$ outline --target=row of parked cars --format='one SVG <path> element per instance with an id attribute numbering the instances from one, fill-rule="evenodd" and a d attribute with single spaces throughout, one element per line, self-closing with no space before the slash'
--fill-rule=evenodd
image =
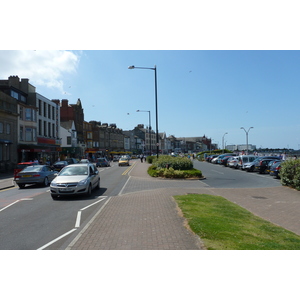
<path id="1" fill-rule="evenodd" d="M 244 170 L 250 172 L 258 172 L 261 174 L 267 173 L 276 178 L 280 178 L 281 159 L 277 156 L 267 156 L 245 155 L 238 155 L 231 153 L 227 153 L 219 155 L 211 155 L 206 157 L 206 161 L 212 163 L 223 165 L 227 167 Z"/>
<path id="2" fill-rule="evenodd" d="M 95 164 L 86 159 L 78 160 L 74 158 L 69 158 L 65 160 L 55 162 L 52 166 L 39 164 L 38 162 L 25 162 L 19 163 L 14 171 L 14 180 L 21 190 L 27 184 L 37 184 L 47 186 L 51 183 L 50 187 L 52 187 L 51 192 L 52 198 L 56 198 L 61 194 L 76 194 L 85 193 L 89 194 L 91 190 L 98 186 L 97 181 L 100 187 L 100 180 L 99 171 L 97 171 L 97 167 L 110 167 L 110 162 L 105 158 L 97 158 Z M 129 166 L 130 157 L 124 155 L 119 158 L 118 161 L 119 167 L 124 165 Z M 64 184 L 63 180 L 68 180 Z M 96 176 L 96 180 L 92 179 Z M 64 178 L 60 177 L 64 175 Z M 90 182 L 91 186 L 88 186 Z M 56 188 L 57 185 L 60 188 Z"/>

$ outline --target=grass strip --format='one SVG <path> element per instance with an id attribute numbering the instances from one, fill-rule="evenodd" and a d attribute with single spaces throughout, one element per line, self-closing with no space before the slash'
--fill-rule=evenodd
<path id="1" fill-rule="evenodd" d="M 187 194 L 189 195 L 174 196 L 175 199 L 184 216 L 187 220 L 190 228 L 194 232 L 200 237 L 208 250 L 300 250 L 300 236 L 283 228 L 254 215 L 247 210 L 229 201 L 223 197 L 203 194 Z"/>

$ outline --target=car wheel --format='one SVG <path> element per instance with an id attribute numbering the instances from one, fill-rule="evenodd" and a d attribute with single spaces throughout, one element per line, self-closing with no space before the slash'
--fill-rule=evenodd
<path id="1" fill-rule="evenodd" d="M 92 191 L 92 187 L 90 183 L 87 191 L 87 196 L 91 196 Z"/>
<path id="2" fill-rule="evenodd" d="M 22 189 L 25 187 L 25 184 L 18 184 L 19 188 Z"/>
<path id="3" fill-rule="evenodd" d="M 45 177 L 44 182 L 44 186 L 48 186 L 49 184 L 49 182 L 48 177 Z"/>

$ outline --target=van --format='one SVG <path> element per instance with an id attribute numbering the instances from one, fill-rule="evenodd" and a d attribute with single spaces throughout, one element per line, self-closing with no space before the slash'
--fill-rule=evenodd
<path id="1" fill-rule="evenodd" d="M 254 161 L 254 160 L 259 157 L 258 156 L 252 155 L 242 155 L 238 156 L 238 165 L 237 163 L 238 168 L 242 169 L 243 170 L 244 170 L 244 166 L 246 163 L 250 163 Z"/>

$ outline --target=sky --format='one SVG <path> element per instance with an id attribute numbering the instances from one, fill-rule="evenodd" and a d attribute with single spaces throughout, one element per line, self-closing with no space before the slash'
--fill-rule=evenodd
<path id="1" fill-rule="evenodd" d="M 70 104 L 75 103 L 79 97 L 84 109 L 85 121 L 95 120 L 104 123 L 116 123 L 118 127 L 124 130 L 131 130 L 138 124 L 149 125 L 149 113 L 136 110 L 150 111 L 152 128 L 156 131 L 155 88 L 154 70 L 148 69 L 127 69 L 131 64 L 138 67 L 157 68 L 158 131 L 178 137 L 206 136 L 222 147 L 223 135 L 225 145 L 246 144 L 246 134 L 242 127 L 249 131 L 248 142 L 258 147 L 269 148 L 300 148 L 300 139 L 297 133 L 300 129 L 298 100 L 300 99 L 300 52 L 287 50 L 74 50 L 0 50 L 0 77 L 5 80 L 11 75 L 17 75 L 21 78 L 29 78 L 29 82 L 36 87 L 36 91 L 49 99 L 68 99 Z"/>
<path id="2" fill-rule="evenodd" d="M 143 69 L 128 70 L 128 66 L 133 65 L 138 67 L 157 68 L 157 87 L 158 131 L 178 137 L 206 136 L 219 146 L 226 145 L 246 144 L 246 134 L 242 127 L 248 132 L 248 143 L 260 148 L 285 148 L 300 149 L 299 124 L 298 112 L 300 59 L 298 36 L 299 23 L 297 1 L 287 0 L 283 6 L 280 1 L 251 1 L 251 5 L 238 0 L 218 1 L 211 2 L 187 0 L 183 6 L 181 1 L 153 1 L 150 6 L 134 0 L 102 3 L 96 9 L 92 9 L 99 2 L 87 0 L 83 6 L 70 1 L 55 1 L 45 11 L 37 0 L 17 1 L 19 10 L 14 11 L 15 20 L 22 19 L 26 11 L 26 22 L 12 22 L 8 13 L 0 20 L 7 29 L 2 31 L 2 46 L 0 50 L 0 78 L 5 79 L 12 75 L 17 75 L 21 78 L 28 78 L 30 83 L 36 87 L 36 91 L 49 99 L 68 99 L 70 104 L 75 103 L 80 97 L 84 110 L 85 121 L 95 120 L 104 123 L 114 123 L 123 130 L 131 130 L 138 124 L 149 125 L 149 113 L 136 110 L 151 111 L 151 127 L 156 131 L 155 83 L 153 70 Z M 3 7 L 9 9 L 9 3 L 5 3 Z M 39 9 L 44 13 L 38 14 Z"/>

